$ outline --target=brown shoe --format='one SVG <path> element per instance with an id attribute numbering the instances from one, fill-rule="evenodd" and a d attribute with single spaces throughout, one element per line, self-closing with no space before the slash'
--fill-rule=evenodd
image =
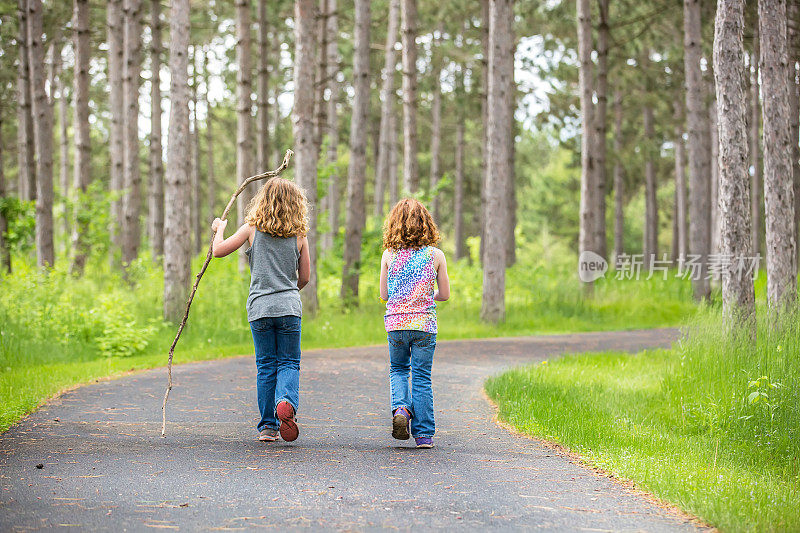
<path id="1" fill-rule="evenodd" d="M 276 429 L 270 428 L 266 428 L 261 430 L 259 436 L 259 441 L 268 442 L 272 442 L 277 441 L 279 436 L 279 431 Z"/>
<path id="2" fill-rule="evenodd" d="M 294 417 L 295 413 L 292 405 L 285 401 L 281 401 L 276 408 L 276 413 L 277 417 L 281 422 L 279 430 L 281 438 L 285 441 L 290 442 L 296 440 L 299 434 L 299 430 Z"/>

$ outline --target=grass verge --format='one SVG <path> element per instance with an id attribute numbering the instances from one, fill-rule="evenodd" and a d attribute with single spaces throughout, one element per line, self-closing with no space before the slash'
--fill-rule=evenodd
<path id="1" fill-rule="evenodd" d="M 674 350 L 650 350 L 635 354 L 612 352 L 569 355 L 552 361 L 513 370 L 486 381 L 486 392 L 498 407 L 498 416 L 521 432 L 560 443 L 593 464 L 626 480 L 726 531 L 800 531 L 800 393 L 800 371 L 797 320 L 788 320 L 778 327 L 763 320 L 755 344 L 743 335 L 726 333 L 715 316 L 696 323 Z"/>

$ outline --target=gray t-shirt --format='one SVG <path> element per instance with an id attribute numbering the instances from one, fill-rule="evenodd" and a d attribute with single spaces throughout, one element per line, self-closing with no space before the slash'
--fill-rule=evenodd
<path id="1" fill-rule="evenodd" d="M 277 237 L 255 230 L 253 244 L 247 251 L 251 272 L 251 282 L 246 306 L 248 321 L 252 321 L 266 317 L 293 316 L 302 317 L 302 305 L 297 285 L 298 263 L 300 254 L 297 245 L 297 237 Z"/>

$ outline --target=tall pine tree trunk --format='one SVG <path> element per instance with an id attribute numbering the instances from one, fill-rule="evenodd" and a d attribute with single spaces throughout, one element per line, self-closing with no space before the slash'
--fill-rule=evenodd
<path id="1" fill-rule="evenodd" d="M 595 242 L 597 222 L 596 203 L 595 195 L 597 190 L 595 183 L 597 162 L 595 158 L 594 149 L 597 143 L 594 139 L 592 126 L 594 111 L 592 82 L 593 78 L 591 54 L 592 54 L 591 13 L 589 0 L 577 0 L 577 7 L 579 82 L 581 113 L 581 195 L 580 200 L 579 249 L 580 254 L 587 251 L 597 253 L 597 243 Z M 594 286 L 590 281 L 583 284 L 586 292 L 590 294 Z"/>
<path id="2" fill-rule="evenodd" d="M 711 229 L 710 249 L 712 254 L 718 254 L 720 251 L 720 230 L 719 189 L 719 136 L 718 129 L 719 125 L 718 120 L 715 92 L 715 86 L 712 82 L 709 92 L 712 93 L 712 98 L 709 104 L 709 126 L 710 166 L 710 207 Z M 715 76 L 712 70 L 711 76 Z"/>
<path id="3" fill-rule="evenodd" d="M 74 273 L 82 274 L 90 251 L 88 237 L 89 221 L 84 213 L 89 206 L 85 205 L 85 196 L 92 178 L 89 109 L 89 70 L 91 50 L 90 45 L 90 16 L 88 0 L 74 0 L 73 15 L 74 48 L 75 58 L 74 85 L 74 122 L 75 144 L 74 187 L 76 193 L 75 204 L 75 224 L 72 238 L 73 244 L 73 258 L 72 269 Z"/>
<path id="4" fill-rule="evenodd" d="M 199 77 L 197 71 L 197 45 L 193 45 L 190 59 L 192 67 L 191 87 L 192 117 L 191 152 L 192 156 L 191 177 L 191 226 L 193 237 L 193 254 L 198 254 L 202 247 L 201 212 L 201 194 L 200 161 L 201 156 L 199 142 L 200 137 L 198 115 L 198 89 Z"/>
<path id="5" fill-rule="evenodd" d="M 762 248 L 761 236 L 763 235 L 762 228 L 761 208 L 762 202 L 762 165 L 760 139 L 761 112 L 758 62 L 759 50 L 759 44 L 758 29 L 756 24 L 753 43 L 754 51 L 751 55 L 750 102 L 749 143 L 750 165 L 753 169 L 751 180 L 751 240 L 754 253 L 759 254 Z"/>
<path id="6" fill-rule="evenodd" d="M 643 116 L 645 167 L 645 214 L 643 251 L 645 267 L 652 264 L 653 260 L 657 258 L 658 252 L 658 223 L 657 186 L 655 160 L 657 151 L 654 124 L 654 115 L 652 106 L 646 99 L 643 108 Z M 645 76 L 649 75 L 650 64 L 649 51 L 645 51 L 641 64 Z M 645 85 L 646 97 L 653 91 L 649 78 Z"/>
<path id="7" fill-rule="evenodd" d="M 594 183 L 595 191 L 594 195 L 596 219 L 595 234 L 596 252 L 603 257 L 607 258 L 607 243 L 605 214 L 606 210 L 606 185 L 607 181 L 606 156 L 606 139 L 608 76 L 608 52 L 610 36 L 609 21 L 609 0 L 598 0 L 599 12 L 597 46 L 597 69 L 596 92 L 597 102 L 595 107 L 594 122 L 595 158 L 596 162 Z"/>
<path id="8" fill-rule="evenodd" d="M 154 258 L 160 258 L 164 252 L 164 173 L 162 147 L 162 115 L 160 82 L 161 52 L 162 48 L 160 15 L 161 11 L 161 0 L 151 0 L 151 7 L 151 125 L 149 151 L 149 182 L 148 193 L 149 229 L 149 238 Z"/>
<path id="9" fill-rule="evenodd" d="M 70 185 L 70 175 L 68 119 L 69 97 L 64 79 L 65 78 L 62 68 L 62 61 L 61 52 L 53 46 L 51 50 L 53 54 L 53 60 L 52 67 L 55 85 L 58 95 L 59 150 L 59 188 L 63 203 L 63 233 L 68 238 L 71 234 L 71 225 L 70 220 L 73 214 L 69 211 Z"/>
<path id="10" fill-rule="evenodd" d="M 331 169 L 329 176 L 328 188 L 326 196 L 328 223 L 328 230 L 322 239 L 322 249 L 327 250 L 333 249 L 334 237 L 338 234 L 339 226 L 339 177 L 335 166 L 338 159 L 339 129 L 338 104 L 340 89 L 339 83 L 336 77 L 339 71 L 338 33 L 339 35 L 336 0 L 327 0 L 327 5 L 329 12 L 327 20 L 328 27 L 327 58 L 326 64 L 328 69 L 327 76 L 329 91 L 329 96 L 327 114 L 327 130 L 328 142 L 326 160 Z"/>
<path id="11" fill-rule="evenodd" d="M 505 317 L 505 278 L 507 239 L 508 196 L 507 191 L 512 175 L 510 154 L 512 137 L 509 97 L 508 93 L 513 90 L 514 67 L 513 62 L 513 31 L 511 27 L 513 0 L 490 0 L 489 49 L 489 73 L 488 104 L 487 183 L 486 240 L 483 270 L 483 294 L 481 316 L 483 320 L 494 323 L 503 321 Z"/>
<path id="12" fill-rule="evenodd" d="M 800 136 L 800 88 L 798 82 L 797 60 L 800 55 L 800 3 L 795 0 L 788 3 L 787 31 L 788 51 L 788 74 L 789 96 L 790 137 L 792 156 L 792 170 L 794 182 L 795 234 L 796 247 L 800 241 L 800 148 L 798 144 Z"/>
<path id="13" fill-rule="evenodd" d="M 480 246 L 479 253 L 481 262 L 483 265 L 485 255 L 487 208 L 487 188 L 486 188 L 488 169 L 488 94 L 489 72 L 488 60 L 489 54 L 489 34 L 490 0 L 481 0 L 481 70 L 482 74 L 480 99 L 481 105 L 481 123 L 482 127 L 481 152 L 481 171 L 479 184 L 480 194 L 480 211 L 479 215 L 480 231 Z"/>
<path id="14" fill-rule="evenodd" d="M 210 78 L 208 68 L 208 51 L 204 50 L 203 57 L 204 95 L 204 101 L 206 112 L 206 122 L 205 126 L 206 146 L 207 167 L 206 180 L 206 193 L 208 213 L 207 221 L 209 225 L 216 216 L 216 184 L 214 170 L 214 147 L 212 127 L 213 121 L 212 110 L 209 97 L 209 84 Z"/>
<path id="15" fill-rule="evenodd" d="M 794 303 L 796 297 L 796 245 L 794 231 L 794 187 L 792 173 L 792 145 L 790 137 L 787 59 L 786 0 L 759 0 L 760 71 L 765 97 L 763 101 L 764 186 L 767 260 L 767 294 L 770 305 L 777 309 L 786 304 Z"/>
<path id="16" fill-rule="evenodd" d="M 274 76 L 273 101 L 274 101 L 273 110 L 273 133 L 272 138 L 276 140 L 273 144 L 274 158 L 274 166 L 280 166 L 284 157 L 284 153 L 283 148 L 278 141 L 281 137 L 281 111 L 279 103 L 279 98 L 282 93 L 283 74 L 281 70 L 280 62 L 276 60 L 273 72 Z M 277 28 L 274 28 L 273 35 L 273 55 L 276 59 L 281 57 L 281 47 L 282 41 Z"/>
<path id="17" fill-rule="evenodd" d="M 516 261 L 516 244 L 515 231 L 517 220 L 516 212 L 517 208 L 516 190 L 515 186 L 516 178 L 516 170 L 515 166 L 517 126 L 515 115 L 517 106 L 516 95 L 517 88 L 514 76 L 514 61 L 516 46 L 516 40 L 513 31 L 514 17 L 513 4 L 509 14 L 510 18 L 508 24 L 510 35 L 511 46 L 509 50 L 512 74 L 510 83 L 511 85 L 507 93 L 508 116 L 510 121 L 509 130 L 508 168 L 510 173 L 506 185 L 506 222 L 505 226 L 506 236 L 506 267 L 512 267 Z"/>
<path id="18" fill-rule="evenodd" d="M 110 118 L 109 135 L 109 145 L 110 171 L 109 188 L 114 195 L 120 195 L 124 185 L 124 107 L 123 86 L 124 50 L 123 0 L 109 0 L 107 7 L 108 73 Z M 122 217 L 122 199 L 116 196 L 111 204 L 110 223 L 111 257 L 113 266 L 118 263 L 117 253 L 122 247 L 121 231 Z"/>
<path id="19" fill-rule="evenodd" d="M 292 118 L 296 159 L 295 172 L 296 180 L 305 191 L 309 202 L 312 206 L 316 205 L 317 181 L 317 165 L 318 153 L 314 141 L 314 85 L 316 0 L 295 0 L 295 11 L 294 104 Z M 316 264 L 317 253 L 316 244 L 316 211 L 312 208 L 309 213 L 310 218 L 308 239 L 311 259 L 311 274 L 309 283 L 302 292 L 304 310 L 313 315 L 318 311 Z"/>
<path id="20" fill-rule="evenodd" d="M 711 161 L 719 170 L 720 242 L 720 252 L 734 258 L 751 256 L 750 215 L 746 117 L 746 99 L 743 93 L 745 74 L 742 34 L 744 23 L 744 0 L 719 0 L 716 18 L 713 61 L 715 78 L 717 115 L 719 120 L 719 161 Z M 744 269 L 739 268 L 735 259 L 722 275 L 723 310 L 729 317 L 750 318 L 755 314 L 753 281 Z"/>
<path id="21" fill-rule="evenodd" d="M 258 0 L 258 45 L 259 51 L 257 85 L 257 111 L 258 115 L 257 140 L 257 172 L 264 172 L 270 167 L 269 160 L 270 153 L 269 114 L 269 43 L 267 9 L 267 0 Z"/>
<path id="22" fill-rule="evenodd" d="M 439 59 L 443 29 L 443 25 L 440 23 L 433 45 L 432 54 L 433 71 L 431 75 L 433 80 L 432 121 L 431 143 L 430 147 L 431 153 L 430 176 L 430 190 L 432 194 L 431 209 L 434 218 L 439 224 L 439 207 L 438 194 L 436 191 L 441 174 L 440 162 L 441 132 L 442 96 L 441 87 L 441 64 Z"/>
<path id="23" fill-rule="evenodd" d="M 36 153 L 36 227 L 35 231 L 37 256 L 37 263 L 42 267 L 51 267 L 54 263 L 53 210 L 53 162 L 52 158 L 53 130 L 52 108 L 45 90 L 45 68 L 43 38 L 43 8 L 41 0 L 28 0 L 28 46 L 32 96 L 32 108 Z"/>
<path id="24" fill-rule="evenodd" d="M 682 265 L 688 253 L 687 224 L 687 209 L 686 202 L 687 198 L 686 179 L 686 155 L 684 139 L 684 103 L 680 94 L 676 92 L 676 96 L 673 102 L 674 130 L 675 162 L 675 223 L 676 231 L 674 236 L 675 248 L 673 259 L 678 265 Z"/>
<path id="25" fill-rule="evenodd" d="M 190 240 L 186 234 L 186 223 L 190 214 L 190 200 L 189 179 L 190 155 L 188 60 L 190 23 L 189 23 L 190 0 L 173 0 L 171 4 L 170 21 L 170 107 L 165 185 L 164 266 L 164 319 L 176 322 L 181 319 L 188 294 L 190 273 Z"/>
<path id="26" fill-rule="evenodd" d="M 123 81 L 124 113 L 124 162 L 122 210 L 122 262 L 127 265 L 138 256 L 140 240 L 141 180 L 139 153 L 138 123 L 139 113 L 139 92 L 140 84 L 142 39 L 141 34 L 141 0 L 125 0 L 123 12 L 124 16 L 124 48 L 125 52 Z"/>
<path id="27" fill-rule="evenodd" d="M 387 34 L 384 50 L 384 74 L 381 92 L 381 112 L 379 134 L 379 153 L 377 161 L 375 188 L 375 216 L 379 218 L 384 214 L 385 191 L 389 181 L 389 167 L 390 153 L 392 149 L 390 141 L 391 137 L 390 126 L 393 109 L 395 91 L 394 84 L 396 65 L 396 57 L 395 48 L 399 22 L 400 0 L 390 0 L 389 6 Z"/>
<path id="28" fill-rule="evenodd" d="M 453 208 L 454 224 L 455 256 L 456 262 L 466 256 L 464 224 L 464 180 L 465 124 L 465 110 L 464 66 L 462 63 L 459 67 L 456 80 L 456 97 L 457 113 L 455 159 L 454 194 L 454 204 Z"/>
<path id="29" fill-rule="evenodd" d="M 684 0 L 684 66 L 686 85 L 686 101 L 688 136 L 689 191 L 689 251 L 701 265 L 698 275 L 693 277 L 692 282 L 695 300 L 704 300 L 710 296 L 710 286 L 706 277 L 710 238 L 709 178 L 710 172 L 709 162 L 707 116 L 701 67 L 702 43 L 700 0 Z"/>
<path id="30" fill-rule="evenodd" d="M 418 18 L 416 0 L 401 0 L 403 81 L 402 85 L 403 103 L 403 184 L 406 192 L 414 193 L 418 190 L 419 182 L 418 148 L 417 127 L 417 46 L 416 42 Z"/>
<path id="31" fill-rule="evenodd" d="M 316 63 L 315 76 L 314 119 L 315 145 L 318 153 L 320 151 L 325 130 L 327 108 L 325 100 L 325 91 L 327 84 L 327 25 L 328 9 L 327 0 L 319 0 L 319 10 L 317 20 L 318 27 L 317 31 L 319 35 L 316 50 L 317 56 Z"/>
<path id="32" fill-rule="evenodd" d="M 36 174 L 34 130 L 32 112 L 32 101 L 30 66 L 28 46 L 28 17 L 27 0 L 18 0 L 18 16 L 19 34 L 17 39 L 19 51 L 17 89 L 18 103 L 18 159 L 19 163 L 18 190 L 20 198 L 24 200 L 36 200 Z"/>
<path id="33" fill-rule="evenodd" d="M 236 142 L 236 183 L 240 183 L 251 175 L 253 169 L 252 152 L 251 101 L 252 85 L 251 74 L 251 17 L 249 0 L 236 0 L 236 61 L 238 68 L 236 78 L 237 123 Z M 243 224 L 245 219 L 247 206 L 253 196 L 253 187 L 248 186 L 237 199 L 237 224 Z M 239 269 L 242 273 L 247 269 L 248 261 L 244 246 L 239 252 Z"/>
<path id="34" fill-rule="evenodd" d="M 622 108 L 622 94 L 617 88 L 614 93 L 614 157 L 613 180 L 615 209 L 614 213 L 614 254 L 615 260 L 624 253 L 624 170 L 621 161 L 623 144 L 622 133 L 622 121 L 623 117 Z"/>
<path id="35" fill-rule="evenodd" d="M 355 32 L 353 74 L 354 98 L 350 132 L 350 162 L 348 170 L 347 193 L 347 201 L 341 296 L 342 300 L 351 304 L 358 304 L 358 288 L 362 238 L 365 219 L 364 191 L 366 175 L 367 120 L 369 108 L 369 86 L 370 0 L 355 0 Z"/>
<path id="36" fill-rule="evenodd" d="M 11 261 L 10 252 L 6 238 L 6 233 L 8 229 L 8 222 L 3 211 L 0 209 L 0 274 L 4 269 L 6 273 L 11 273 Z M 0 143 L 0 200 L 6 199 L 8 195 L 8 190 L 6 182 L 3 148 L 3 143 Z M 3 116 L 2 109 L 0 109 L 0 131 L 2 131 L 3 121 Z"/>
<path id="37" fill-rule="evenodd" d="M 397 115 L 393 112 L 390 117 L 389 134 L 389 166 L 388 181 L 390 205 L 395 205 L 399 200 L 399 185 L 398 172 L 399 160 L 398 137 Z"/>

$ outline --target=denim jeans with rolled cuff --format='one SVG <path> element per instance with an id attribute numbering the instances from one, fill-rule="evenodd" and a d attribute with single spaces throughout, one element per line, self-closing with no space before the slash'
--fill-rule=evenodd
<path id="1" fill-rule="evenodd" d="M 260 318 L 250 322 L 254 342 L 257 373 L 257 400 L 261 417 L 257 427 L 258 431 L 268 428 L 277 429 L 280 425 L 275 413 L 277 403 L 288 401 L 297 413 L 299 404 L 299 378 L 301 351 L 300 347 L 301 329 L 301 318 L 297 316 L 281 316 Z"/>
<path id="2" fill-rule="evenodd" d="M 407 407 L 411 414 L 410 431 L 414 437 L 434 437 L 435 427 L 431 371 L 436 342 L 436 334 L 415 330 L 396 330 L 387 332 L 390 358 L 390 379 L 392 412 L 401 407 Z"/>

